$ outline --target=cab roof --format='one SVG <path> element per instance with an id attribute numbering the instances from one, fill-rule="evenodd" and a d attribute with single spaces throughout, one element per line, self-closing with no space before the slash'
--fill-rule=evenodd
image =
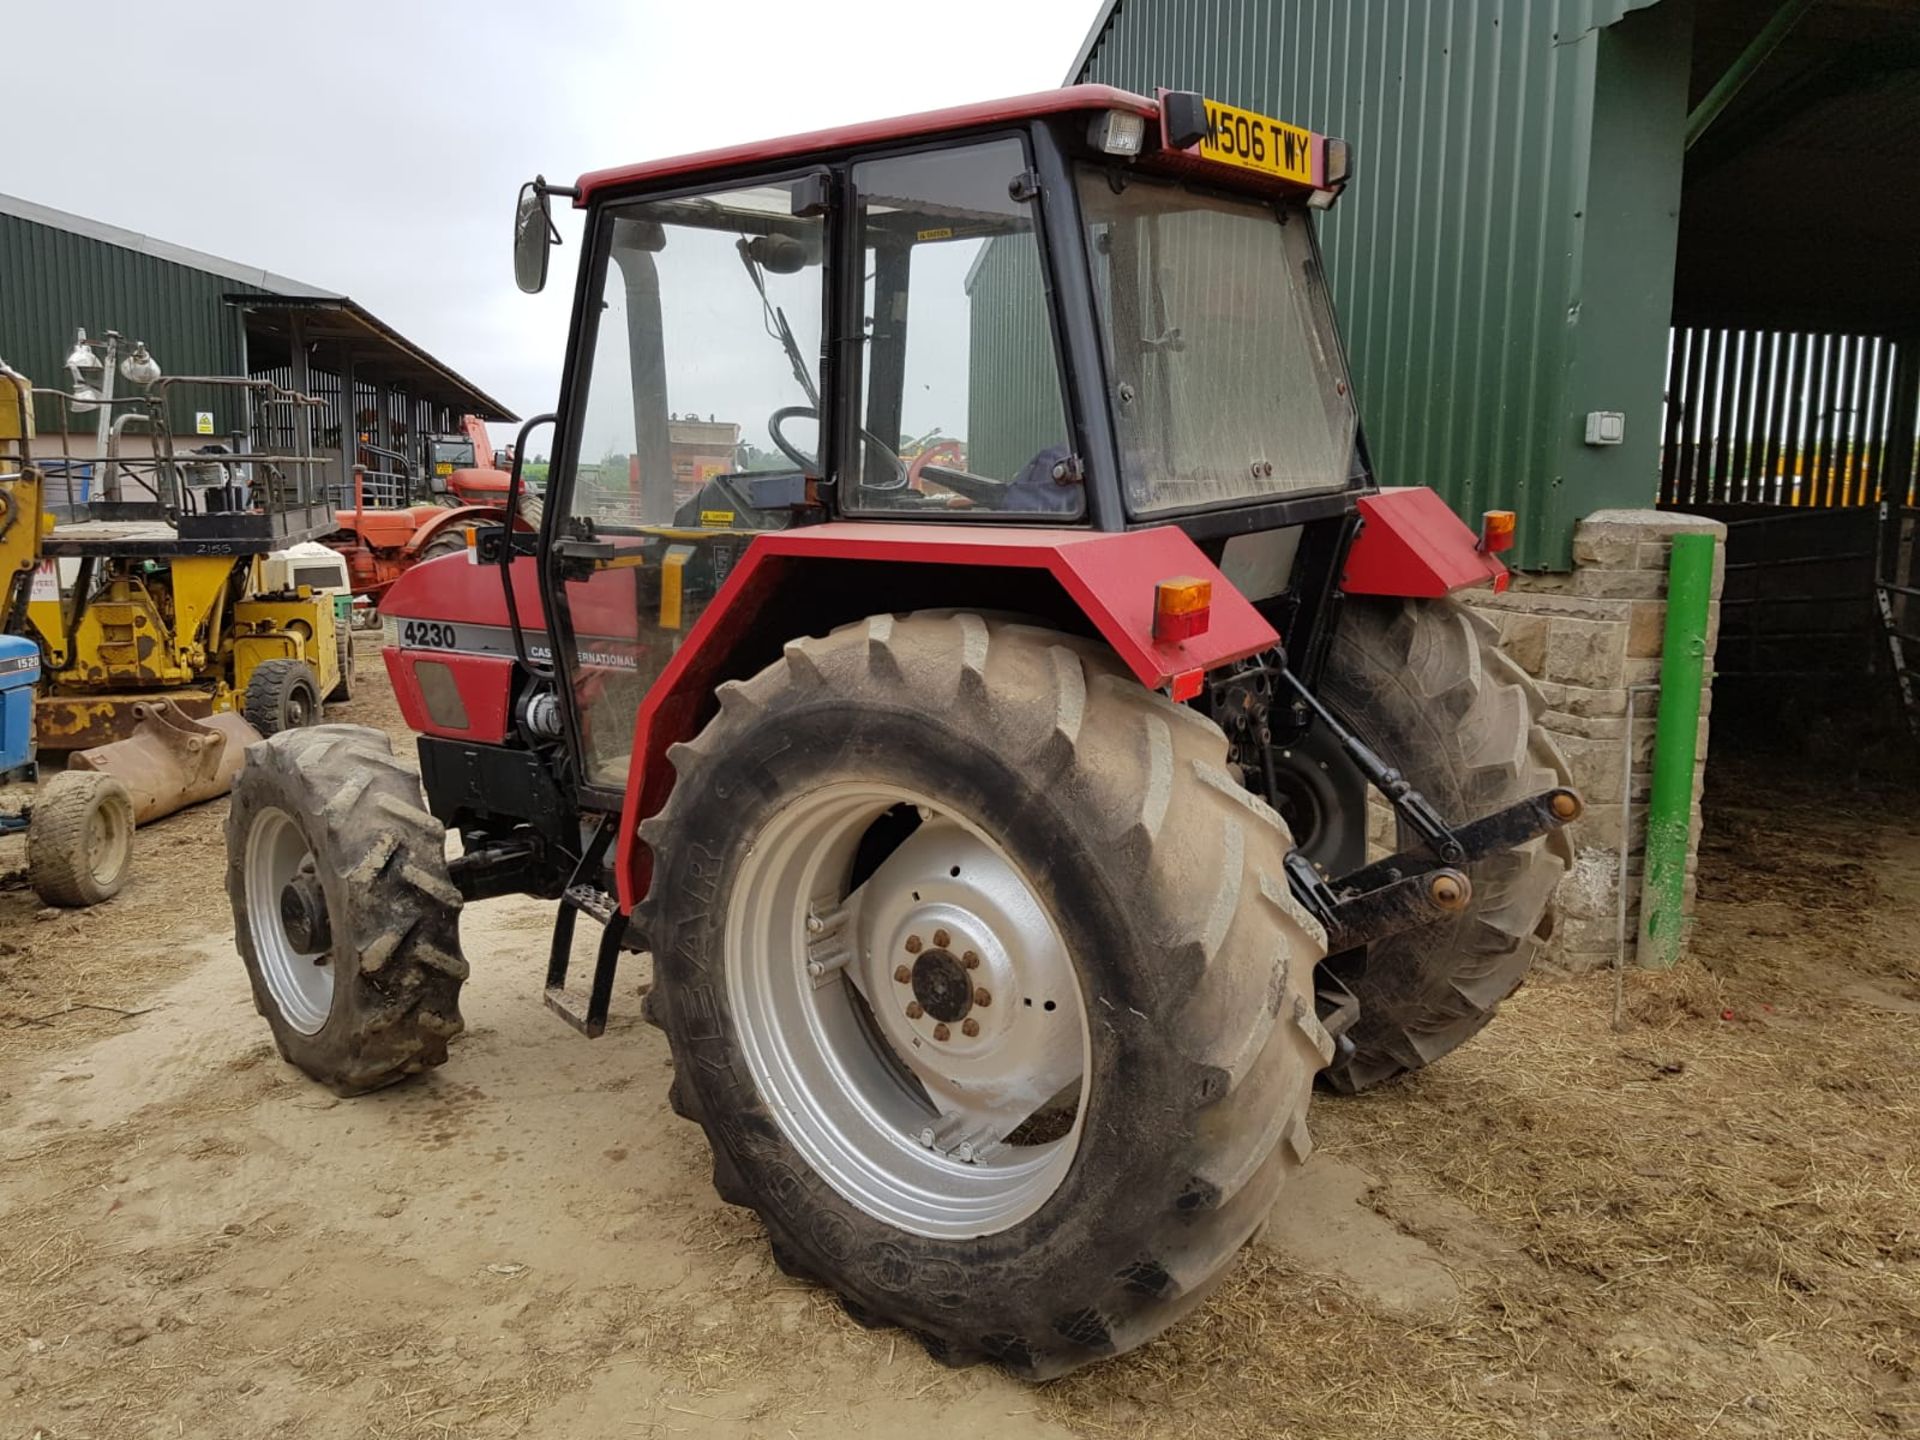
<path id="1" fill-rule="evenodd" d="M 816 154 L 966 130 L 1049 115 L 1079 111 L 1123 110 L 1158 120 L 1161 106 L 1154 99 L 1106 85 L 1082 84 L 1013 97 L 851 125 L 588 172 L 578 179 L 575 207 L 584 206 L 598 190 L 797 159 Z"/>

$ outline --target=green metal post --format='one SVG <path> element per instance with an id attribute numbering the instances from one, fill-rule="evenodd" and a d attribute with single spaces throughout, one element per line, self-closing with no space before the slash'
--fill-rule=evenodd
<path id="1" fill-rule="evenodd" d="M 1708 533 L 1675 535 L 1669 561 L 1667 605 L 1644 864 L 1639 952 L 1641 966 L 1669 969 L 1679 958 L 1684 937 L 1684 892 L 1690 836 L 1694 782 L 1716 538 Z"/>

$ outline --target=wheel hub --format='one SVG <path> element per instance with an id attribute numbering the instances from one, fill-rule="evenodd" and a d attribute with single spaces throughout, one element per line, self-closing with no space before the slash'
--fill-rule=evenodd
<path id="1" fill-rule="evenodd" d="M 942 1114 L 920 1142 L 948 1154 L 977 1159 L 992 1152 L 1010 1130 L 1079 1074 L 1081 1056 L 1079 986 L 1063 943 L 1023 878 L 996 849 L 953 820 L 928 819 L 883 862 L 858 892 L 858 934 L 866 963 L 853 974 L 888 1039 Z"/>
<path id="2" fill-rule="evenodd" d="M 972 981 L 960 959 L 946 949 L 924 951 L 912 967 L 911 987 L 914 998 L 922 1007 L 925 1014 L 937 1022 L 953 1023 L 962 1021 L 974 1005 Z"/>
<path id="3" fill-rule="evenodd" d="M 324 895 L 315 875 L 304 869 L 283 887 L 280 893 L 280 917 L 288 940 L 295 950 L 306 953 L 323 952 L 331 948 L 330 924 Z"/>

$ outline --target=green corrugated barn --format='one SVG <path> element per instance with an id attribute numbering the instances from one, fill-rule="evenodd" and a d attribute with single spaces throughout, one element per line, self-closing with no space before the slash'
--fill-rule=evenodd
<path id="1" fill-rule="evenodd" d="M 1321 230 L 1377 471 L 1384 484 L 1433 484 L 1466 516 L 1493 507 L 1520 512 L 1520 566 L 1566 569 L 1577 518 L 1606 507 L 1743 503 L 1862 504 L 1889 474 L 1911 489 L 1920 332 L 1920 264 L 1912 259 L 1920 180 L 1909 137 L 1920 114 L 1920 10 L 1874 0 L 1107 0 L 1067 77 L 1141 90 L 1192 89 L 1351 140 L 1357 178 Z M 1589 416 L 1624 415 L 1619 444 L 1589 443 Z"/>
<path id="2" fill-rule="evenodd" d="M 451 430 L 463 412 L 509 421 L 512 412 L 342 294 L 14 197 L 0 194 L 0 357 L 42 389 L 66 389 L 71 379 L 63 364 L 81 328 L 96 341 L 110 330 L 145 343 L 169 375 L 262 376 L 326 402 L 316 425 L 316 445 L 338 451 L 342 389 L 353 395 L 355 429 L 389 448 L 425 432 Z M 225 439 L 249 425 L 234 391 L 181 385 L 170 397 L 169 427 L 179 436 L 195 436 L 200 413 L 212 414 L 212 434 Z M 95 415 L 76 414 L 63 426 L 63 410 L 42 396 L 36 420 L 49 437 L 70 428 L 69 453 L 91 457 Z"/>

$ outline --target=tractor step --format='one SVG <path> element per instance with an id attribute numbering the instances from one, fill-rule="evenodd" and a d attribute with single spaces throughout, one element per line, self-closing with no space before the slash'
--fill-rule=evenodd
<path id="1" fill-rule="evenodd" d="M 620 953 L 626 947 L 627 921 L 613 896 L 593 886 L 575 885 L 563 892 L 556 917 L 544 994 L 546 1006 L 589 1039 L 604 1034 Z M 596 954 L 594 974 L 584 1004 L 566 988 L 577 917 L 584 912 L 603 926 Z"/>

